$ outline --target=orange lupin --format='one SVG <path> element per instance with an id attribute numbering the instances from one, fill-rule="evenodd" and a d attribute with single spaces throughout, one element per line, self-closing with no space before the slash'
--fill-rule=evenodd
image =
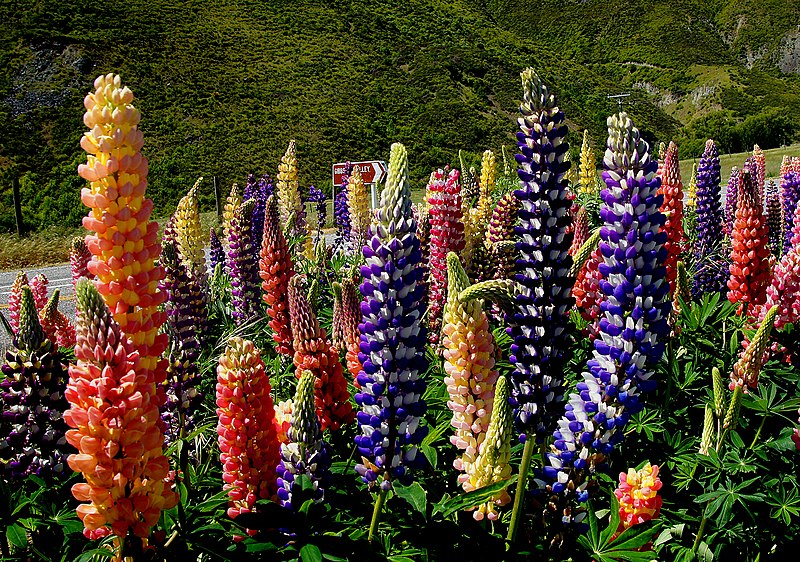
<path id="1" fill-rule="evenodd" d="M 663 229 L 667 234 L 667 239 L 664 245 L 667 255 L 664 265 L 666 269 L 666 278 L 670 284 L 671 291 L 674 292 L 677 273 L 677 262 L 684 249 L 683 208 L 683 185 L 681 179 L 677 147 L 674 142 L 670 142 L 663 163 L 661 179 L 662 181 L 658 193 L 665 198 L 659 210 L 666 215 L 666 222 Z"/>

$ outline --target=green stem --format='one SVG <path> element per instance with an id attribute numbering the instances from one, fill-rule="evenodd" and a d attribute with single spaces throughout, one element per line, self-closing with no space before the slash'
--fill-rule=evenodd
<path id="1" fill-rule="evenodd" d="M 706 511 L 708 505 L 710 501 L 709 499 L 704 507 L 703 516 L 701 520 L 697 535 L 692 548 L 692 553 L 697 553 L 703 535 L 707 520 Z"/>
<path id="2" fill-rule="evenodd" d="M 668 371 L 667 384 L 663 406 L 665 410 L 669 405 L 673 388 L 674 366 L 674 346 L 673 339 L 671 336 L 667 342 L 667 349 Z"/>
<path id="3" fill-rule="evenodd" d="M 512 514 L 507 536 L 507 542 L 514 543 L 521 515 L 526 486 L 528 473 L 534 448 L 535 440 L 533 435 L 529 434 L 524 445 L 523 454 L 520 469 Z"/>
<path id="4" fill-rule="evenodd" d="M 373 542 L 374 537 L 377 530 L 378 525 L 382 508 L 387 492 L 382 489 L 377 496 L 376 499 L 371 522 L 369 530 L 368 539 L 369 543 Z"/>
<path id="5" fill-rule="evenodd" d="M 766 413 L 762 418 L 760 425 L 755 436 L 748 449 L 752 450 L 761 434 L 767 418 Z"/>

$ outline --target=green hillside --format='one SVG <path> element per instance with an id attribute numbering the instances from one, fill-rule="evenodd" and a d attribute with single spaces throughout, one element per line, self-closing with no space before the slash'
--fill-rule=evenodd
<path id="1" fill-rule="evenodd" d="M 476 162 L 480 151 L 512 145 L 521 69 L 531 65 L 555 88 L 573 131 L 589 128 L 595 139 L 603 138 L 605 117 L 617 107 L 605 98 L 608 93 L 632 92 L 628 110 L 650 140 L 682 139 L 687 155 L 698 150 L 708 132 L 725 139 L 730 150 L 758 141 L 766 148 L 791 139 L 800 99 L 797 77 L 780 72 L 782 36 L 796 32 L 793 18 L 797 3 L 714 2 L 513 1 L 433 0 L 387 1 L 130 0 L 124 3 L 87 3 L 74 0 L 8 0 L 0 5 L 0 231 L 13 226 L 9 188 L 12 177 L 21 178 L 25 216 L 31 228 L 52 224 L 78 224 L 84 212 L 77 197 L 81 184 L 74 170 L 83 157 L 77 143 L 83 130 L 81 99 L 100 72 L 119 72 L 137 96 L 151 165 L 150 192 L 159 214 L 168 213 L 197 176 L 217 176 L 223 187 L 244 180 L 248 172 L 274 172 L 289 139 L 297 138 L 302 184 L 330 185 L 330 164 L 346 159 L 386 157 L 392 141 L 408 145 L 414 182 L 422 184 L 433 166 L 456 163 L 459 148 Z M 766 53 L 747 69 L 747 52 Z M 768 11 L 766 32 L 755 15 Z M 211 206 L 210 182 L 206 184 L 204 205 Z M 738 5 L 751 6 L 742 24 Z"/>

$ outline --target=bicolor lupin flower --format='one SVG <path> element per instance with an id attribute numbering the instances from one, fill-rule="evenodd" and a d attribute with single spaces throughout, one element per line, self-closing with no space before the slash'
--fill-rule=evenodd
<path id="1" fill-rule="evenodd" d="M 206 244 L 201 223 L 199 209 L 198 188 L 203 178 L 201 177 L 179 202 L 171 222 L 171 227 L 174 233 L 175 247 L 175 258 L 183 264 L 187 277 L 180 290 L 184 295 L 184 306 L 192 306 L 184 312 L 191 317 L 197 341 L 201 343 L 207 330 L 208 319 L 207 304 L 208 275 L 204 248 Z"/>
<path id="2" fill-rule="evenodd" d="M 777 305 L 778 309 L 775 319 L 775 327 L 780 330 L 788 323 L 797 324 L 800 320 L 800 206 L 795 212 L 794 229 L 795 234 L 792 239 L 792 247 L 789 252 L 782 256 L 779 263 L 775 265 L 769 285 L 766 291 L 766 298 L 764 306 L 760 307 L 756 316 L 759 321 L 763 321 L 764 316 L 769 309 Z"/>
<path id="3" fill-rule="evenodd" d="M 495 268 L 493 278 L 498 279 L 506 279 L 512 277 L 516 259 L 513 243 L 515 239 L 514 229 L 517 221 L 517 212 L 521 204 L 512 190 L 499 200 L 493 210 L 487 233 L 487 244 L 491 249 L 491 265 Z"/>
<path id="4" fill-rule="evenodd" d="M 243 202 L 243 199 L 241 190 L 237 184 L 233 184 L 230 191 L 223 208 L 222 225 L 224 240 L 223 244 L 226 254 L 227 254 L 229 247 L 229 242 L 231 230 L 231 224 L 234 218 L 236 212 Z"/>
<path id="5" fill-rule="evenodd" d="M 619 502 L 620 527 L 621 531 L 653 519 L 659 516 L 663 498 L 657 494 L 663 485 L 658 477 L 659 467 L 648 462 L 644 467 L 638 470 L 630 468 L 627 473 L 623 472 L 619 473 L 619 484 L 614 493 Z"/>
<path id="6" fill-rule="evenodd" d="M 259 314 L 259 290 L 255 280 L 258 276 L 258 263 L 254 258 L 252 234 L 252 213 L 255 207 L 255 201 L 249 200 L 243 203 L 237 208 L 231 221 L 230 230 L 228 241 L 227 264 L 230 279 L 231 291 L 232 315 L 237 325 L 241 325 Z"/>
<path id="7" fill-rule="evenodd" d="M 725 197 L 726 234 L 732 234 L 736 211 L 738 204 L 739 188 L 741 180 L 741 173 L 737 166 L 732 167 L 726 190 Z"/>
<path id="8" fill-rule="evenodd" d="M 76 340 L 76 333 L 75 328 L 69 318 L 58 309 L 60 294 L 60 289 L 56 289 L 51 297 L 39 313 L 39 320 L 42 327 L 48 340 L 50 340 L 55 348 L 64 347 L 69 348 L 74 347 Z"/>
<path id="9" fill-rule="evenodd" d="M 495 367 L 495 347 L 487 316 L 483 310 L 483 304 L 480 299 L 462 300 L 461 293 L 471 285 L 457 255 L 452 252 L 447 255 L 446 269 L 448 276 L 448 295 L 442 332 L 442 341 L 445 376 L 444 381 L 449 395 L 448 406 L 453 413 L 451 423 L 456 433 L 450 437 L 450 442 L 459 449 L 460 456 L 454 461 L 454 467 L 461 472 L 458 479 L 462 485 L 469 480 L 482 445 L 486 438 L 494 402 L 494 394 L 498 373 Z"/>
<path id="10" fill-rule="evenodd" d="M 606 296 L 600 289 L 600 283 L 601 275 L 598 269 L 599 265 L 603 260 L 599 247 L 595 247 L 591 252 L 583 267 L 579 270 L 572 292 L 578 310 L 582 317 L 587 323 L 584 332 L 591 340 L 595 339 L 599 332 L 599 326 L 600 304 L 605 300 Z"/>
<path id="11" fill-rule="evenodd" d="M 760 198 L 763 201 L 766 173 L 766 164 L 765 155 L 762 149 L 756 144 L 753 149 L 752 158 L 754 163 L 754 167 L 753 171 L 754 175 L 754 179 L 757 187 Z"/>
<path id="12" fill-rule="evenodd" d="M 345 277 L 339 287 L 340 303 L 335 312 L 334 320 L 340 331 L 339 336 L 341 340 L 340 349 L 344 350 L 346 355 L 346 366 L 356 385 L 358 386 L 357 377 L 362 368 L 359 358 L 360 344 L 359 323 L 361 319 L 361 311 L 360 307 L 361 299 L 357 286 L 353 279 Z"/>
<path id="13" fill-rule="evenodd" d="M 277 491 L 276 470 L 280 458 L 271 388 L 259 351 L 251 341 L 234 336 L 229 342 L 217 366 L 216 400 L 218 421 L 217 431 L 223 475 L 223 489 L 227 491 L 229 499 L 228 516 L 235 519 L 239 514 L 253 512 L 257 499 L 271 499 Z"/>
<path id="14" fill-rule="evenodd" d="M 23 287 L 29 287 L 30 290 L 28 275 L 23 271 L 19 271 L 16 276 L 14 281 L 11 286 L 8 299 L 9 323 L 14 333 L 18 332 L 19 326 L 19 317 L 21 312 Z"/>
<path id="15" fill-rule="evenodd" d="M 48 290 L 49 280 L 42 272 L 31 279 L 29 284 L 37 310 L 41 311 L 44 308 L 48 301 Z"/>
<path id="16" fill-rule="evenodd" d="M 713 140 L 708 139 L 698 166 L 696 220 L 697 241 L 695 248 L 695 257 L 696 267 L 693 292 L 696 296 L 723 292 L 728 275 L 727 264 L 722 254 L 722 243 L 724 234 L 722 209 L 720 202 L 720 171 L 719 152 Z"/>
<path id="17" fill-rule="evenodd" d="M 788 253 L 791 247 L 791 237 L 792 223 L 800 198 L 800 173 L 792 169 L 782 178 L 781 187 L 781 196 L 783 204 L 784 228 L 784 236 L 783 253 Z"/>
<path id="18" fill-rule="evenodd" d="M 58 477 L 66 474 L 66 459 L 69 452 L 65 437 L 66 425 L 63 419 L 63 412 L 69 407 L 64 395 L 67 377 L 58 349 L 47 337 L 40 324 L 32 293 L 28 286 L 22 286 L 18 328 L 12 340 L 12 347 L 6 351 L 0 383 L 0 473 L 13 481 L 32 474 L 42 477 Z"/>
<path id="19" fill-rule="evenodd" d="M 572 229 L 573 231 L 573 240 L 569 250 L 569 254 L 574 257 L 575 255 L 585 243 L 588 239 L 590 234 L 589 219 L 587 208 L 583 206 L 579 206 L 577 211 L 574 216 Z"/>
<path id="20" fill-rule="evenodd" d="M 69 255 L 71 274 L 74 286 L 80 278 L 92 279 L 93 275 L 88 271 L 88 264 L 91 258 L 91 254 L 83 238 L 77 237 L 71 241 Z"/>
<path id="21" fill-rule="evenodd" d="M 362 390 L 355 397 L 361 410 L 357 415 L 360 433 L 355 440 L 361 459 L 355 470 L 371 488 L 390 489 L 394 480 L 407 484 L 413 479 L 411 470 L 424 462 L 417 449 L 428 430 L 421 420 L 427 408 L 422 396 L 427 385 L 421 377 L 428 365 L 425 355 L 426 335 L 421 321 L 424 310 L 419 244 L 411 207 L 411 196 L 406 148 L 397 142 L 391 148 L 388 175 L 377 212 L 377 219 L 371 228 L 371 238 L 363 250 L 365 262 L 361 269 L 363 280 L 361 291 L 364 298 L 361 304 L 362 320 L 359 326 L 361 339 L 359 359 L 364 367 L 357 378 Z"/>
<path id="22" fill-rule="evenodd" d="M 461 212 L 462 206 L 458 170 L 438 169 L 431 174 L 427 189 L 430 229 L 430 241 L 428 271 L 428 314 L 429 340 L 433 343 L 438 343 L 442 324 L 442 313 L 447 296 L 447 256 L 449 252 L 460 252 L 464 247 L 464 229 Z"/>
<path id="23" fill-rule="evenodd" d="M 282 506 L 296 511 L 306 499 L 312 499 L 317 503 L 324 501 L 324 493 L 330 479 L 330 447 L 323 439 L 321 428 L 315 406 L 315 374 L 306 370 L 302 375 L 296 389 L 290 427 L 287 433 L 288 440 L 280 445 L 281 459 L 277 469 L 277 495 Z M 297 479 L 301 476 L 307 477 L 312 485 L 311 498 L 300 495 L 302 488 Z"/>
<path id="24" fill-rule="evenodd" d="M 661 181 L 655 176 L 657 166 L 648 153 L 648 146 L 625 112 L 608 118 L 609 137 L 605 156 L 603 177 L 606 186 L 601 195 L 604 204 L 600 212 L 604 225 L 600 231 L 600 250 L 603 260 L 597 267 L 601 275 L 600 288 L 607 297 L 601 304 L 600 334 L 594 343 L 594 351 L 575 393 L 570 396 L 569 402 L 554 434 L 555 439 L 541 483 L 550 495 L 547 512 L 557 520 L 565 523 L 580 522 L 586 515 L 584 508 L 574 504 L 585 502 L 589 495 L 589 477 L 605 460 L 616 445 L 622 441 L 627 420 L 642 409 L 641 395 L 654 390 L 656 383 L 652 378 L 654 366 L 662 357 L 669 332 L 667 319 L 670 309 L 664 264 L 666 253 L 663 247 L 667 234 L 662 231 L 666 218 L 659 210 L 663 199 L 657 192 Z"/>
<path id="25" fill-rule="evenodd" d="M 274 195 L 267 200 L 264 231 L 261 249 L 259 265 L 259 275 L 262 280 L 263 299 L 267 305 L 267 313 L 270 318 L 269 326 L 272 330 L 272 335 L 276 345 L 276 351 L 280 354 L 291 357 L 294 353 L 289 315 L 289 306 L 288 293 L 289 281 L 294 275 L 293 263 L 287 242 L 281 228 L 277 200 Z"/>
<path id="26" fill-rule="evenodd" d="M 518 429 L 523 433 L 534 433 L 541 437 L 551 430 L 552 424 L 560 413 L 558 404 L 562 399 L 565 357 L 569 339 L 567 329 L 569 310 L 575 302 L 570 293 L 575 280 L 569 276 L 573 258 L 568 254 L 573 237 L 567 233 L 571 220 L 564 156 L 569 147 L 565 139 L 567 131 L 564 114 L 557 105 L 555 97 L 532 69 L 527 69 L 521 73 L 524 94 L 518 121 L 521 131 L 517 133 L 519 152 L 516 157 L 521 188 L 514 193 L 520 202 L 519 224 L 515 229 L 517 237 L 517 284 L 514 314 L 509 317 L 508 333 L 513 339 L 509 358 L 515 369 L 511 376 L 513 407 Z"/>
<path id="27" fill-rule="evenodd" d="M 78 501 L 85 502 L 78 506 L 77 513 L 84 525 L 84 535 L 93 540 L 112 534 L 124 538 L 130 533 L 141 538 L 148 538 L 151 529 L 158 521 L 162 510 L 173 508 L 179 500 L 166 481 L 170 467 L 162 449 L 164 440 L 158 411 L 161 401 L 152 389 L 152 380 L 142 368 L 140 355 L 114 318 L 100 294 L 91 282 L 81 280 L 76 287 L 78 317 L 77 324 L 76 364 L 69 366 L 70 376 L 65 395 L 71 406 L 64 414 L 64 420 L 71 429 L 66 432 L 66 440 L 79 452 L 68 457 L 68 463 L 72 470 L 82 473 L 85 482 L 73 485 L 72 494 Z"/>

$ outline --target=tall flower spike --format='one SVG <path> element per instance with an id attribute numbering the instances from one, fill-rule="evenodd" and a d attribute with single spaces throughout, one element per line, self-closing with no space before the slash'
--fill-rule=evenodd
<path id="1" fill-rule="evenodd" d="M 319 188 L 312 184 L 309 188 L 309 202 L 312 202 L 316 204 L 317 231 L 319 235 L 324 227 L 325 229 L 327 218 L 327 198 L 324 192 Z"/>
<path id="2" fill-rule="evenodd" d="M 187 293 L 191 293 L 191 297 L 187 294 L 187 303 L 192 304 L 192 309 L 186 312 L 191 316 L 198 342 L 203 339 L 208 321 L 207 302 L 208 275 L 204 249 L 206 242 L 203 235 L 199 209 L 198 188 L 203 178 L 201 177 L 179 202 L 172 219 L 176 246 L 176 258 L 182 262 L 188 276 L 186 286 L 181 289 Z"/>
<path id="3" fill-rule="evenodd" d="M 262 239 L 264 226 L 266 200 L 268 196 L 267 189 L 269 185 L 265 178 L 257 180 L 251 175 L 253 182 L 249 181 L 245 189 L 243 198 L 245 201 L 251 199 L 255 202 L 254 208 L 251 220 L 251 234 L 253 241 L 253 251 L 255 260 L 259 260 L 260 243 Z M 258 283 L 257 277 L 254 282 Z"/>
<path id="4" fill-rule="evenodd" d="M 670 142 L 664 158 L 659 193 L 664 199 L 660 211 L 666 215 L 666 222 L 664 227 L 667 237 L 664 247 L 668 253 L 665 264 L 668 283 L 674 292 L 675 282 L 677 271 L 677 262 L 684 249 L 684 243 L 685 239 L 683 225 L 683 186 L 681 180 L 677 146 L 674 142 Z"/>
<path id="5" fill-rule="evenodd" d="M 730 276 L 727 285 L 729 290 L 727 295 L 730 302 L 739 305 L 739 311 L 752 315 L 757 306 L 763 304 L 766 298 L 766 290 L 770 275 L 769 252 L 769 234 L 754 178 L 746 171 L 743 171 L 736 217 L 731 238 L 732 253 L 731 257 Z"/>
<path id="6" fill-rule="evenodd" d="M 619 485 L 614 493 L 619 501 L 620 531 L 656 518 L 658 517 L 662 503 L 662 497 L 657 494 L 663 484 L 658 477 L 659 467 L 648 462 L 641 470 L 630 468 L 627 473 L 621 472 L 619 476 Z"/>
<path id="7" fill-rule="evenodd" d="M 582 317 L 587 323 L 584 333 L 592 340 L 596 338 L 599 332 L 598 324 L 600 312 L 600 304 L 606 299 L 606 295 L 601 291 L 600 286 L 601 275 L 598 268 L 603 259 L 599 247 L 594 247 L 584 265 L 580 270 L 576 279 L 572 293 L 575 299 L 576 306 Z"/>
<path id="8" fill-rule="evenodd" d="M 78 506 L 77 513 L 84 525 L 84 535 L 94 540 L 112 533 L 124 539 L 129 533 L 147 539 L 151 529 L 158 521 L 162 510 L 172 508 L 179 500 L 166 480 L 170 468 L 168 459 L 162 454 L 163 436 L 159 423 L 159 403 L 150 387 L 150 380 L 143 376 L 140 354 L 125 336 L 95 287 L 89 281 L 80 281 L 76 288 L 78 319 L 78 333 L 75 354 L 77 362 L 69 368 L 70 377 L 65 395 L 71 407 L 64 415 L 65 422 L 72 428 L 66 432 L 66 440 L 79 451 L 68 458 L 69 467 L 83 474 L 85 482 L 73 485 L 72 494 L 78 501 L 87 502 Z"/>
<path id="9" fill-rule="evenodd" d="M 494 404 L 488 429 L 477 459 L 469 475 L 469 479 L 462 485 L 466 491 L 473 491 L 509 479 L 511 475 L 510 455 L 511 441 L 513 430 L 513 416 L 508 402 L 509 396 L 509 383 L 505 377 L 500 377 L 497 381 L 495 391 Z M 490 500 L 478 506 L 473 513 L 474 519 L 481 520 L 485 517 L 491 520 L 497 519 L 499 515 L 497 508 L 510 502 L 511 499 L 506 487 L 492 496 Z"/>
<path id="10" fill-rule="evenodd" d="M 569 250 L 569 254 L 574 257 L 589 238 L 589 220 L 587 208 L 580 206 L 573 222 L 573 240 Z"/>
<path id="11" fill-rule="evenodd" d="M 69 318 L 58 310 L 60 290 L 56 289 L 48 302 L 39 313 L 39 320 L 47 338 L 51 341 L 54 347 L 74 347 L 76 340 L 76 331 Z"/>
<path id="12" fill-rule="evenodd" d="M 296 153 L 296 142 L 291 140 L 278 168 L 276 191 L 280 213 L 281 224 L 288 225 L 293 216 L 291 235 L 300 239 L 298 250 L 309 259 L 313 259 L 313 246 L 307 230 L 304 207 L 300 193 L 298 177 L 298 163 Z"/>
<path id="13" fill-rule="evenodd" d="M 214 227 L 210 227 L 209 240 L 210 250 L 209 255 L 210 267 L 212 272 L 216 269 L 217 265 L 224 264 L 225 262 L 225 252 L 218 236 L 217 231 Z"/>
<path id="14" fill-rule="evenodd" d="M 454 461 L 454 467 L 461 472 L 459 482 L 469 491 L 467 484 L 473 472 L 473 468 L 487 433 L 494 401 L 494 394 L 498 373 L 495 367 L 495 346 L 487 317 L 480 299 L 473 299 L 465 302 L 460 299 L 460 293 L 469 287 L 470 282 L 457 255 L 452 252 L 447 255 L 448 293 L 447 305 L 445 309 L 442 345 L 443 349 L 445 377 L 449 398 L 447 405 L 453 413 L 451 423 L 456 433 L 450 437 L 450 442 L 459 449 L 460 456 Z"/>
<path id="15" fill-rule="evenodd" d="M 460 252 L 464 247 L 464 228 L 462 220 L 460 187 L 458 182 L 459 174 L 458 170 L 438 169 L 432 173 L 427 189 L 430 227 L 430 250 L 428 270 L 429 277 L 428 290 L 428 316 L 429 338 L 432 343 L 438 343 L 442 324 L 442 313 L 447 294 L 447 256 L 449 252 Z"/>
<path id="16" fill-rule="evenodd" d="M 693 211 L 696 209 L 697 195 L 697 163 L 693 161 L 691 176 L 686 190 L 687 196 L 687 208 Z"/>
<path id="17" fill-rule="evenodd" d="M 142 156 L 143 136 L 138 127 L 140 113 L 132 104 L 133 92 L 122 85 L 119 75 L 108 74 L 97 78 L 94 84 L 95 90 L 86 96 L 84 122 L 90 130 L 81 138 L 81 146 L 88 152 L 87 163 L 78 166 L 78 173 L 91 184 L 81 192 L 82 202 L 92 210 L 83 220 L 84 227 L 95 233 L 86 236 L 86 243 L 93 256 L 87 269 L 96 276 L 93 282 L 125 335 L 139 354 L 137 375 L 147 378 L 141 392 L 155 398 L 156 406 L 164 400 L 163 391 L 159 390 L 164 380 L 166 364 L 161 357 L 168 343 L 168 335 L 159 332 L 166 314 L 158 308 L 165 302 L 165 294 L 157 289 L 165 271 L 155 263 L 160 254 L 157 223 L 151 220 L 152 200 L 145 198 L 148 168 L 147 159 Z"/>
<path id="18" fill-rule="evenodd" d="M 351 224 L 348 203 L 348 197 L 347 193 L 349 182 L 349 178 L 352 173 L 353 167 L 349 161 L 345 163 L 342 182 L 334 197 L 334 220 L 337 231 L 337 242 L 341 241 L 346 244 L 350 239 Z"/>
<path id="19" fill-rule="evenodd" d="M 793 240 L 793 245 L 789 252 L 781 257 L 780 262 L 775 266 L 770 284 L 767 289 L 765 305 L 759 308 L 758 320 L 762 321 L 766 311 L 777 304 L 778 310 L 775 320 L 775 327 L 780 330 L 788 323 L 797 324 L 800 320 L 800 244 L 800 206 L 795 213 L 794 230 L 798 233 Z"/>
<path id="20" fill-rule="evenodd" d="M 511 277 L 515 265 L 516 257 L 513 252 L 507 250 L 501 244 L 514 241 L 514 229 L 517 219 L 517 214 L 520 204 L 512 190 L 500 199 L 494 208 L 487 233 L 487 240 L 492 252 L 493 264 L 496 269 L 493 276 L 496 279 L 505 279 Z"/>
<path id="21" fill-rule="evenodd" d="M 350 400 L 350 396 L 337 351 L 328 339 L 325 330 L 321 328 L 316 315 L 309 304 L 300 276 L 296 275 L 290 281 L 288 289 L 289 307 L 294 350 L 294 363 L 297 377 L 301 378 L 305 371 L 311 371 L 317 379 L 315 385 L 317 413 L 323 430 L 328 428 L 335 432 L 343 425 L 350 423 L 355 417 Z"/>
<path id="22" fill-rule="evenodd" d="M 481 178 L 480 180 L 481 186 L 486 186 L 490 193 L 496 189 L 497 171 L 497 164 L 495 154 L 490 150 L 485 150 L 482 156 L 481 169 Z"/>
<path id="23" fill-rule="evenodd" d="M 296 511 L 305 498 L 299 502 L 295 496 L 302 491 L 296 479 L 302 475 L 307 476 L 313 485 L 312 499 L 316 502 L 324 501 L 324 492 L 330 479 L 330 453 L 328 444 L 323 440 L 322 432 L 315 408 L 315 375 L 310 371 L 304 371 L 297 386 L 293 407 L 291 425 L 288 431 L 288 442 L 281 444 L 281 459 L 277 469 L 278 498 L 283 506 Z"/>
<path id="24" fill-rule="evenodd" d="M 766 164 L 765 155 L 762 149 L 756 144 L 753 149 L 753 158 L 755 166 L 754 172 L 756 185 L 761 199 L 763 202 L 763 196 L 765 184 L 766 172 Z"/>
<path id="25" fill-rule="evenodd" d="M 342 299 L 341 316 L 342 338 L 346 351 L 346 365 L 356 384 L 358 375 L 362 368 L 359 358 L 360 343 L 359 324 L 361 317 L 360 305 L 362 300 L 357 286 L 353 279 L 344 278 L 341 285 Z"/>
<path id="26" fill-rule="evenodd" d="M 781 186 L 781 194 L 783 203 L 784 229 L 784 235 L 783 254 L 788 253 L 792 245 L 791 239 L 792 235 L 792 223 L 800 198 L 800 174 L 791 169 L 782 179 Z"/>
<path id="27" fill-rule="evenodd" d="M 74 286 L 80 278 L 92 279 L 93 275 L 88 271 L 88 264 L 91 258 L 91 254 L 83 238 L 77 237 L 71 241 L 69 254 L 71 274 Z"/>
<path id="28" fill-rule="evenodd" d="M 349 178 L 347 190 L 347 195 L 350 223 L 350 245 L 352 254 L 358 255 L 366 241 L 368 234 L 371 218 L 369 192 L 364 182 L 358 167 L 354 167 L 352 173 Z"/>
<path id="29" fill-rule="evenodd" d="M 267 313 L 271 319 L 269 323 L 276 346 L 276 351 L 291 358 L 294 354 L 289 316 L 289 306 L 288 293 L 289 281 L 294 275 L 292 260 L 287 242 L 283 234 L 280 221 L 276 196 L 269 196 L 266 206 L 265 223 L 259 265 L 259 274 L 262 280 L 263 298 L 267 305 Z"/>
<path id="30" fill-rule="evenodd" d="M 32 292 L 37 310 L 40 311 L 44 308 L 48 301 L 48 290 L 49 280 L 42 272 L 31 279 L 29 285 Z"/>
<path id="31" fill-rule="evenodd" d="M 362 321 L 359 325 L 362 370 L 357 377 L 362 391 L 355 396 L 361 410 L 357 416 L 360 432 L 355 441 L 362 459 L 355 469 L 369 487 L 380 486 L 381 491 L 390 489 L 394 480 L 409 484 L 412 478 L 411 469 L 424 463 L 417 447 L 427 433 L 427 427 L 421 424 L 426 408 L 423 396 L 427 383 L 421 378 L 428 365 L 425 354 L 426 336 L 421 320 L 423 314 L 421 276 L 419 244 L 411 207 L 411 196 L 406 148 L 397 142 L 391 148 L 388 176 L 377 212 L 377 220 L 371 227 L 371 239 L 364 248 L 365 265 L 360 269 L 364 280 L 360 288 L 364 299 L 361 304 Z"/>
<path id="32" fill-rule="evenodd" d="M 564 156 L 569 147 L 565 139 L 567 131 L 564 115 L 556 104 L 555 97 L 531 68 L 521 73 L 524 94 L 517 136 L 520 153 L 516 155 L 521 188 L 515 192 L 520 202 L 519 224 L 516 228 L 518 258 L 516 279 L 518 283 L 515 312 L 509 319 L 508 333 L 514 340 L 509 358 L 515 369 L 511 376 L 512 398 L 518 429 L 523 433 L 537 434 L 540 438 L 549 431 L 560 413 L 557 408 L 561 399 L 564 374 L 564 357 L 569 341 L 567 329 L 569 311 L 575 302 L 570 293 L 575 280 L 569 276 L 572 260 L 569 251 L 573 236 L 565 233 L 571 222 Z"/>
<path id="33" fill-rule="evenodd" d="M 21 312 L 23 287 L 29 286 L 29 282 L 27 274 L 23 271 L 19 271 L 14 281 L 11 286 L 8 299 L 9 321 L 13 332 L 16 333 L 19 328 L 19 317 Z"/>
<path id="34" fill-rule="evenodd" d="M 784 225 L 780 195 L 777 187 L 774 182 L 770 182 L 765 187 L 765 211 L 769 234 L 769 245 L 771 254 L 779 258 L 782 254 L 784 238 Z"/>
<path id="35" fill-rule="evenodd" d="M 765 361 L 765 353 L 768 347 L 770 335 L 778 312 L 778 305 L 774 305 L 767 312 L 758 329 L 746 349 L 732 369 L 730 387 L 731 391 L 738 387 L 742 387 L 745 392 L 749 389 L 755 389 L 758 383 L 758 379 L 762 366 Z"/>
<path id="36" fill-rule="evenodd" d="M 13 339 L 12 348 L 6 351 L 0 384 L 0 474 L 15 480 L 33 474 L 43 477 L 64 475 L 68 450 L 64 434 L 68 427 L 63 420 L 63 413 L 68 407 L 64 394 L 67 378 L 58 350 L 53 348 L 53 343 L 47 339 L 38 319 L 38 315 L 30 288 L 25 285 L 21 291 L 21 302 L 18 329 Z"/>
<path id="37" fill-rule="evenodd" d="M 732 232 L 735 219 L 736 210 L 738 205 L 739 189 L 741 178 L 741 172 L 736 166 L 732 167 L 726 190 L 725 199 L 726 232 L 729 236 Z"/>
<path id="38" fill-rule="evenodd" d="M 233 184 L 230 191 L 223 208 L 222 226 L 224 239 L 224 247 L 227 254 L 231 230 L 231 225 L 237 210 L 243 202 L 242 194 L 238 184 Z"/>
<path id="39" fill-rule="evenodd" d="M 600 230 L 601 242 L 599 247 L 603 260 L 598 269 L 602 277 L 600 287 L 607 297 L 601 304 L 600 337 L 594 341 L 594 352 L 578 385 L 554 434 L 553 452 L 548 455 L 549 466 L 545 466 L 543 484 L 550 495 L 547 511 L 554 521 L 567 523 L 578 522 L 586 515 L 584 508 L 574 504 L 585 502 L 589 495 L 588 478 L 624 438 L 624 428 L 630 418 L 642 409 L 641 395 L 653 390 L 656 384 L 652 379 L 654 366 L 662 358 L 669 329 L 667 322 L 670 306 L 664 266 L 666 233 L 661 231 L 666 219 L 659 209 L 663 199 L 657 192 L 660 181 L 655 175 L 657 166 L 648 153 L 648 147 L 625 112 L 608 118 L 609 137 L 605 157 L 603 178 L 607 186 L 601 195 L 604 205 L 599 213 L 605 224 Z"/>
<path id="40" fill-rule="evenodd" d="M 276 468 L 280 459 L 275 420 L 275 412 L 269 379 L 259 352 L 251 341 L 235 337 L 229 341 L 224 354 L 220 357 L 217 369 L 216 400 L 218 420 L 217 430 L 224 485 L 229 497 L 228 517 L 236 518 L 239 514 L 253 512 L 257 499 L 271 499 L 277 491 Z"/>
<path id="41" fill-rule="evenodd" d="M 595 155 L 594 151 L 591 146 L 589 137 L 588 130 L 584 130 L 582 144 L 580 153 L 579 172 L 579 193 L 591 195 L 595 194 L 597 190 L 597 177 Z"/>
<path id="42" fill-rule="evenodd" d="M 720 202 L 720 173 L 719 152 L 713 141 L 709 139 L 706 143 L 704 151 L 698 166 L 696 219 L 697 241 L 695 248 L 695 256 L 696 268 L 694 284 L 694 295 L 719 293 L 723 291 L 728 274 L 727 268 L 722 253 L 722 245 L 724 229 L 720 227 L 724 222 Z"/>
<path id="43" fill-rule="evenodd" d="M 238 207 L 231 222 L 227 260 L 227 264 L 230 277 L 233 314 L 236 324 L 240 325 L 258 315 L 259 309 L 258 299 L 259 295 L 258 286 L 254 282 L 258 265 L 253 256 L 252 246 L 254 242 L 251 236 L 252 214 L 256 203 L 252 200 L 248 200 Z"/>

